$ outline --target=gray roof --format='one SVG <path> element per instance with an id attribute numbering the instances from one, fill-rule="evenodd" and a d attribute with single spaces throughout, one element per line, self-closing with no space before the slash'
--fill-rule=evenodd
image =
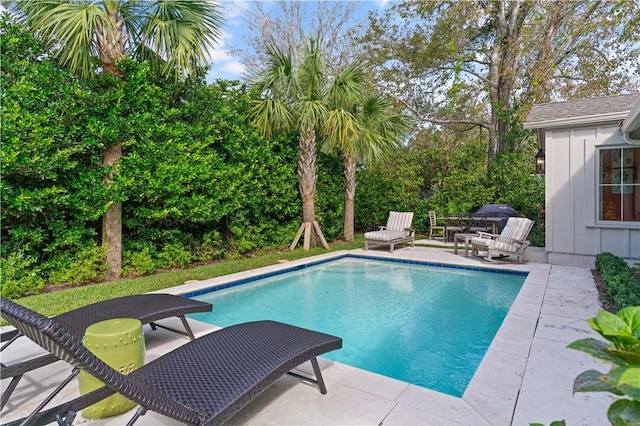
<path id="1" fill-rule="evenodd" d="M 592 123 L 597 121 L 616 120 L 623 120 L 640 100 L 640 93 L 633 93 L 622 95 L 578 100 L 563 102 L 558 102 L 534 105 L 528 116 L 525 124 L 525 128 L 546 128 L 574 124 Z"/>

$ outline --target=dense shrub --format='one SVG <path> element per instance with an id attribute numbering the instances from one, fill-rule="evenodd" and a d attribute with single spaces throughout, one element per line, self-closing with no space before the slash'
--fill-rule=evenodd
<path id="1" fill-rule="evenodd" d="M 162 251 L 159 254 L 159 258 L 161 262 L 162 267 L 166 267 L 170 268 L 175 267 L 183 267 L 189 264 L 192 260 L 191 252 L 181 245 L 179 244 L 171 243 L 164 246 Z"/>
<path id="2" fill-rule="evenodd" d="M 404 147 L 395 151 L 390 158 L 370 164 L 365 168 L 361 168 L 357 173 L 357 183 L 355 200 L 355 229 L 362 231 L 369 231 L 385 224 L 388 217 L 389 211 L 411 211 L 415 213 L 413 224 L 415 229 L 420 230 L 424 228 L 424 218 L 419 217 L 422 210 L 420 196 L 423 185 L 422 169 L 420 164 L 416 162 L 414 153 L 409 147 Z"/>
<path id="3" fill-rule="evenodd" d="M 92 242 L 84 248 L 74 253 L 68 253 L 67 256 L 58 256 L 56 259 L 57 263 L 55 268 L 50 272 L 48 281 L 53 285 L 68 284 L 75 285 L 90 282 L 97 282 L 102 281 L 107 270 L 107 266 L 105 262 L 106 252 L 105 248 L 97 246 Z"/>
<path id="4" fill-rule="evenodd" d="M 44 281 L 41 277 L 41 271 L 37 264 L 37 259 L 31 256 L 27 256 L 20 252 L 8 254 L 10 255 L 0 257 L 0 285 L 2 297 L 8 298 L 12 298 L 27 294 L 34 294 L 44 287 Z"/>
<path id="5" fill-rule="evenodd" d="M 56 66 L 49 56 L 43 54 L 42 46 L 34 36 L 20 27 L 3 21 L 0 32 L 2 72 L 0 76 L 0 92 L 2 175 L 0 180 L 1 208 L 2 258 L 22 253 L 25 258 L 35 258 L 41 267 L 38 273 L 53 269 L 59 256 L 68 257 L 82 250 L 97 234 L 98 220 L 107 207 L 107 195 L 101 183 L 103 174 L 100 157 L 102 141 L 87 133 L 86 128 L 96 123 L 91 119 L 94 106 L 102 103 L 100 93 L 94 94 L 68 73 Z"/>
<path id="6" fill-rule="evenodd" d="M 486 158 L 486 141 L 479 138 L 461 139 L 454 137 L 445 140 L 441 134 L 425 132 L 417 135 L 411 144 L 391 152 L 389 157 L 361 168 L 358 172 L 358 186 L 356 192 L 356 228 L 360 230 L 370 230 L 385 222 L 390 210 L 406 210 L 415 212 L 413 227 L 419 232 L 428 232 L 429 223 L 428 210 L 435 210 L 439 216 L 462 213 L 470 213 L 489 203 L 509 203 L 519 214 L 539 222 L 538 211 L 544 203 L 544 180 L 533 174 L 535 146 L 526 145 L 521 152 L 500 155 L 487 171 Z M 544 246 L 544 229 L 536 229 L 532 234 L 532 245 Z"/>
<path id="7" fill-rule="evenodd" d="M 152 256 L 150 247 L 145 247 L 139 251 L 132 251 L 130 252 L 125 250 L 123 253 L 123 275 L 128 275 L 132 274 L 139 275 L 150 274 L 154 272 L 158 269 L 156 260 Z"/>
<path id="8" fill-rule="evenodd" d="M 606 294 L 612 299 L 617 310 L 632 306 L 640 306 L 640 284 L 636 278 L 632 270 L 623 259 L 608 252 L 597 254 L 595 264 L 596 268 L 600 273 L 606 284 Z"/>

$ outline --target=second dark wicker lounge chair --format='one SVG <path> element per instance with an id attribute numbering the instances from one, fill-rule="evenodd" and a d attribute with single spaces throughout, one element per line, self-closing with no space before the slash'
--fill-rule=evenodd
<path id="1" fill-rule="evenodd" d="M 57 420 L 61 423 L 73 418 L 73 413 L 115 392 L 120 393 L 140 405 L 130 424 L 147 411 L 151 410 L 186 424 L 210 425 L 223 423 L 279 378 L 301 363 L 311 360 L 316 379 L 294 374 L 299 377 L 317 384 L 324 395 L 326 390 L 316 358 L 322 354 L 343 347 L 341 338 L 273 321 L 261 321 L 244 323 L 222 329 L 201 337 L 168 353 L 125 376 L 104 363 L 83 346 L 81 340 L 70 334 L 53 318 L 47 318 L 9 300 L 0 299 L 0 310 L 3 317 L 29 338 L 61 359 L 94 376 L 107 386 L 56 408 L 33 413 L 31 420 L 41 424 Z"/>
<path id="2" fill-rule="evenodd" d="M 115 318 L 135 318 L 140 320 L 142 324 L 150 324 L 153 329 L 157 327 L 164 328 L 187 336 L 193 340 L 194 336 L 185 316 L 186 314 L 212 311 L 212 305 L 208 303 L 168 294 L 146 294 L 121 297 L 94 303 L 59 315 L 54 318 L 64 329 L 77 338 L 81 339 L 87 327 L 97 322 Z M 41 356 L 9 365 L 1 364 L 0 375 L 2 379 L 12 379 L 2 395 L 0 408 L 4 407 L 24 374 L 59 360 L 51 354 L 46 354 Z M 180 317 L 185 331 L 170 328 L 154 322 L 171 317 Z M 22 335 L 16 330 L 2 333 L 2 342 L 8 341 L 0 350 L 4 351 L 11 343 Z"/>

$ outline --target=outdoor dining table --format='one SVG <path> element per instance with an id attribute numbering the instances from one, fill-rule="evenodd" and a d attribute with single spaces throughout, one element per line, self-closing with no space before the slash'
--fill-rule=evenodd
<path id="1" fill-rule="evenodd" d="M 468 222 L 470 225 L 474 222 L 486 222 L 491 223 L 492 227 L 492 234 L 498 234 L 498 226 L 500 222 L 504 221 L 508 218 L 502 217 L 496 217 L 474 216 L 448 216 L 443 218 L 448 228 L 454 221 L 459 224 L 463 222 Z"/>

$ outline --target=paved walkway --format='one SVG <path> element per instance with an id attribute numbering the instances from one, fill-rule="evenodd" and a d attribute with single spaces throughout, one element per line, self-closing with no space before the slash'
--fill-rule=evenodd
<path id="1" fill-rule="evenodd" d="M 565 419 L 568 425 L 607 425 L 606 412 L 612 400 L 608 394 L 597 393 L 572 395 L 573 380 L 581 372 L 590 368 L 609 369 L 586 355 L 566 348 L 567 344 L 577 339 L 595 335 L 584 321 L 599 310 L 596 290 L 589 269 L 530 262 L 522 265 L 488 263 L 475 257 L 464 258 L 463 251 L 454 256 L 453 250 L 421 247 L 405 247 L 391 254 L 383 250 L 354 250 L 349 253 L 529 271 L 527 279 L 474 377 L 462 398 L 457 398 L 324 359 L 320 363 L 328 389 L 328 395 L 322 395 L 312 386 L 288 376 L 279 380 L 231 420 L 228 424 L 249 425 L 448 425 L 457 424 L 482 425 L 527 425 L 534 422 L 550 425 L 551 421 Z M 1 414 L 3 422 L 24 416 L 41 399 L 43 394 L 69 372 L 68 366 L 62 361 L 27 375 Z M 187 341 L 163 330 L 146 332 L 147 359 L 152 359 Z M 168 289 L 177 294 L 256 274 L 292 266 L 308 259 L 271 266 L 255 271 L 204 281 Z M 123 425 L 132 413 L 110 419 L 88 421 L 78 417 L 75 424 Z M 142 425 L 179 424 L 155 413 L 148 413 L 136 423 Z M 197 335 L 212 331 L 211 327 L 202 323 L 193 323 Z M 11 352 L 25 354 L 34 349 L 26 342 Z M 71 386 L 59 399 L 67 399 L 78 390 Z M 311 372 L 310 365 L 303 365 L 300 369 Z M 337 256 L 334 252 L 320 257 Z M 3 352 L 3 362 L 8 361 Z"/>

